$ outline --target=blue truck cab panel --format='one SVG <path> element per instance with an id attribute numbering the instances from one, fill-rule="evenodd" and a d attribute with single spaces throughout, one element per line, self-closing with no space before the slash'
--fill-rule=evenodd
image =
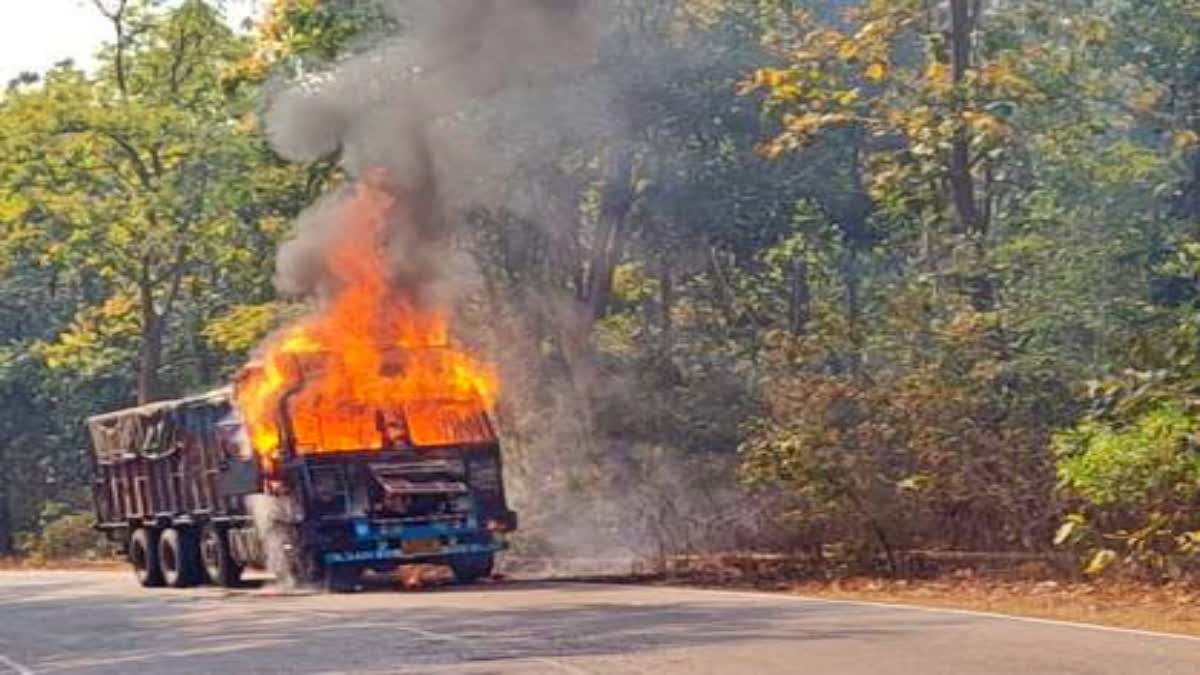
<path id="1" fill-rule="evenodd" d="M 350 566 L 384 569 L 407 563 L 447 564 L 456 570 L 490 566 L 491 557 L 505 547 L 501 535 L 516 528 L 516 517 L 505 504 L 498 444 L 490 444 L 403 452 L 335 453 L 305 457 L 297 466 L 283 468 L 303 490 L 308 543 L 323 567 Z"/>

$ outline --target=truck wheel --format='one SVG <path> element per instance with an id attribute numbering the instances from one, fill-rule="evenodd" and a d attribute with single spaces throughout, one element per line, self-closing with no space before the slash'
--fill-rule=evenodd
<path id="1" fill-rule="evenodd" d="M 494 562 L 494 555 L 489 553 L 464 556 L 451 559 L 450 566 L 456 581 L 463 584 L 472 583 L 481 578 L 489 577 L 493 574 Z"/>
<path id="2" fill-rule="evenodd" d="M 144 528 L 136 528 L 130 538 L 128 549 L 128 558 L 133 568 L 138 582 L 144 587 L 160 587 L 164 585 L 164 581 L 159 562 L 158 549 L 159 539 L 157 531 Z"/>
<path id="3" fill-rule="evenodd" d="M 169 527 L 160 536 L 158 550 L 159 564 L 164 582 L 169 586 L 175 588 L 183 588 L 196 584 L 200 576 L 199 552 L 195 537 L 191 532 Z"/>
<path id="4" fill-rule="evenodd" d="M 330 566 L 326 568 L 324 577 L 326 591 L 333 593 L 347 593 L 356 591 L 363 573 L 362 568 L 352 565 L 343 565 L 341 566 Z"/>
<path id="5" fill-rule="evenodd" d="M 225 587 L 236 587 L 240 583 L 243 567 L 233 560 L 228 537 L 226 531 L 210 524 L 203 529 L 200 539 L 200 555 L 205 574 L 210 582 Z"/>

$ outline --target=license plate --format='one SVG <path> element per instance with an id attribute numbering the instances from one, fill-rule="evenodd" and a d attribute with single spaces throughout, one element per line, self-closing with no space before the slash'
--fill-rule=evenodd
<path id="1" fill-rule="evenodd" d="M 416 554 L 437 552 L 440 548 L 440 542 L 436 539 L 414 539 L 401 541 L 401 550 L 406 554 Z"/>

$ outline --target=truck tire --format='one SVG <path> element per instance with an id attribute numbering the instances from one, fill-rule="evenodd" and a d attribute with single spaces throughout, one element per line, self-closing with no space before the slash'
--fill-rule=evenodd
<path id="1" fill-rule="evenodd" d="M 136 528 L 130 537 L 128 548 L 128 557 L 140 585 L 148 588 L 164 586 L 164 581 L 159 562 L 158 550 L 159 540 L 158 531 L 145 528 Z"/>
<path id="2" fill-rule="evenodd" d="M 489 553 L 485 554 L 476 554 L 452 558 L 449 563 L 456 582 L 462 584 L 468 584 L 492 575 L 494 566 L 494 554 Z"/>
<path id="3" fill-rule="evenodd" d="M 196 584 L 200 578 L 199 549 L 193 531 L 174 528 L 167 528 L 160 537 L 158 549 L 159 565 L 164 583 L 174 588 L 185 588 Z"/>
<path id="4" fill-rule="evenodd" d="M 202 529 L 199 542 L 201 562 L 205 573 L 211 583 L 228 588 L 237 587 L 240 583 L 243 571 L 243 567 L 234 560 L 232 556 L 229 539 L 226 530 L 211 524 Z"/>
<path id="5" fill-rule="evenodd" d="M 324 571 L 325 590 L 332 593 L 348 593 L 356 591 L 361 580 L 363 569 L 354 565 L 340 565 L 336 566 L 328 566 Z"/>

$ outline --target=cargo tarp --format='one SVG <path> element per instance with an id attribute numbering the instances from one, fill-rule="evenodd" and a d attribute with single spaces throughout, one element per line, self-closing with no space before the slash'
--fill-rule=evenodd
<path id="1" fill-rule="evenodd" d="M 178 436 L 189 426 L 189 420 L 201 410 L 207 410 L 228 400 L 228 394 L 224 390 L 208 395 L 175 401 L 156 403 L 94 417 L 86 421 L 98 463 L 109 464 L 139 457 L 154 458 L 170 454 L 176 449 Z"/>

